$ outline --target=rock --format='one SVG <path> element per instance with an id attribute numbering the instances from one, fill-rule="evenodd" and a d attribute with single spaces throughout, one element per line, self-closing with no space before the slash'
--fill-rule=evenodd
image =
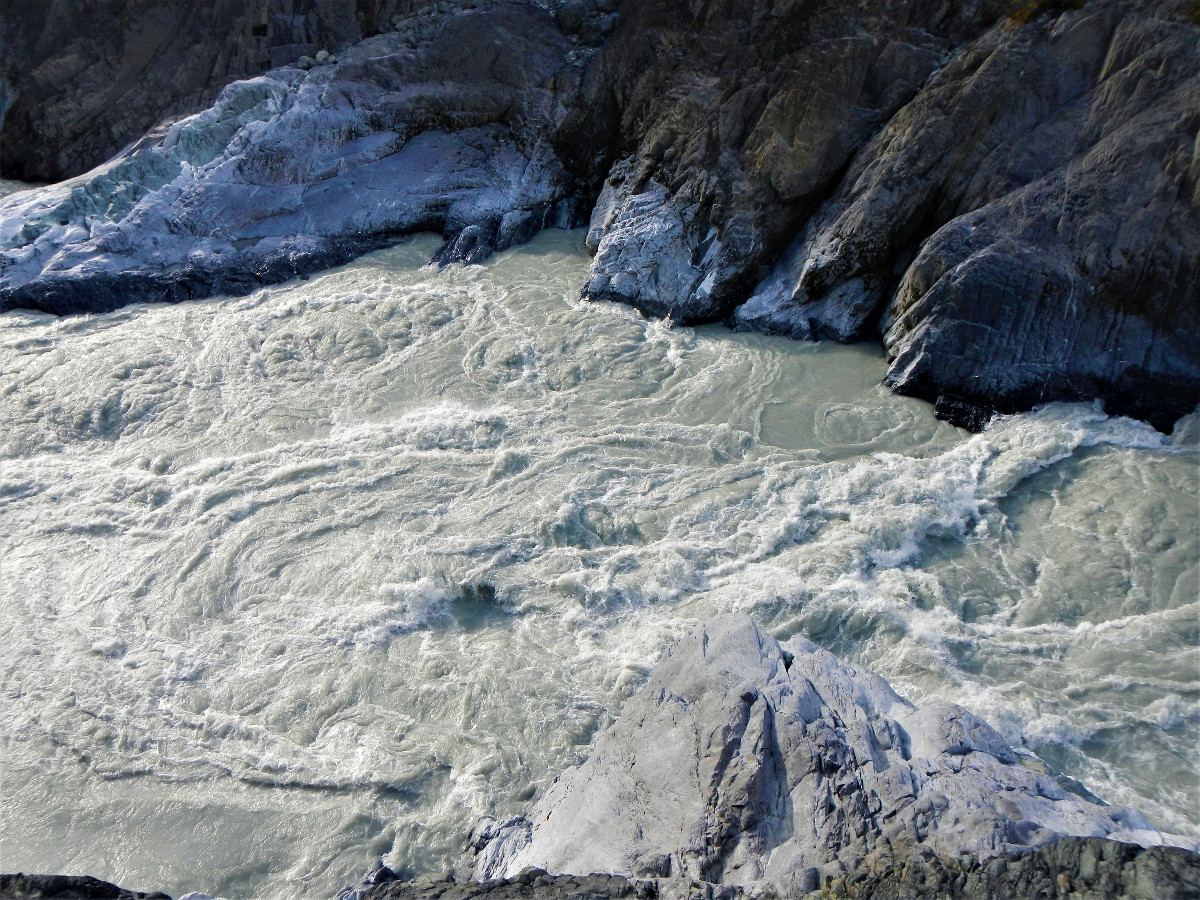
<path id="1" fill-rule="evenodd" d="M 1000 856 L 985 862 L 969 858 L 950 859 L 931 857 L 912 861 L 905 865 L 853 873 L 842 879 L 830 878 L 817 895 L 822 900 L 928 900 L 949 896 L 961 900 L 1011 900 L 1015 898 L 1059 898 L 1063 900 L 1191 900 L 1200 896 L 1200 855 L 1175 847 L 1144 848 L 1096 838 L 1065 838 L 1032 850 Z"/>
<path id="2" fill-rule="evenodd" d="M 800 637 L 781 645 L 742 616 L 707 622 L 671 648 L 616 723 L 598 739 L 587 761 L 559 777 L 525 818 L 501 823 L 486 818 L 476 827 L 456 874 L 462 881 L 510 878 L 530 867 L 563 874 L 609 873 L 634 878 L 674 878 L 745 886 L 766 883 L 790 895 L 817 880 L 908 865 L 925 857 L 988 859 L 1079 835 L 1152 846 L 1175 840 L 1158 833 L 1134 810 L 1094 804 L 1062 790 L 1052 778 L 1026 767 L 999 734 L 962 707 L 949 703 L 918 708 L 899 697 L 881 678 L 841 662 Z"/>
<path id="3" fill-rule="evenodd" d="M 356 884 L 343 889 L 336 896 L 335 900 L 359 900 L 372 895 L 374 890 L 377 886 L 391 883 L 398 880 L 398 875 L 380 860 L 367 875 Z"/>
<path id="4" fill-rule="evenodd" d="M 956 900 L 1009 900 L 1040 897 L 1062 900 L 1194 900 L 1200 896 L 1200 855 L 1177 848 L 1146 848 L 1102 839 L 1068 837 L 1034 849 L 1001 855 L 984 862 L 969 857 L 945 858 L 929 855 L 822 879 L 814 868 L 784 893 L 765 887 L 758 896 L 818 900 L 931 900 L 952 897 Z M 515 879 L 478 883 L 437 882 L 432 884 L 395 881 L 366 889 L 360 900 L 594 900 L 630 898 L 646 900 L 741 900 L 755 895 L 734 886 L 672 879 L 631 880 L 616 876 L 552 876 L 538 870 L 527 870 Z"/>
<path id="5" fill-rule="evenodd" d="M 1098 3 L 1020 28 L 999 25 L 966 47 L 860 152 L 841 184 L 772 274 L 733 317 L 742 326 L 811 338 L 855 339 L 882 330 L 891 363 L 888 380 L 898 391 L 942 401 L 949 418 L 968 424 L 972 407 L 1014 412 L 1050 400 L 1104 399 L 1110 412 L 1139 415 L 1165 431 L 1200 400 L 1200 287 L 1200 172 L 1193 153 L 1200 124 L 1200 30 L 1139 7 Z"/>
<path id="6" fill-rule="evenodd" d="M 158 892 L 146 893 L 126 890 L 104 881 L 88 876 L 0 874 L 0 900 L 172 900 L 168 895 Z"/>
<path id="7" fill-rule="evenodd" d="M 883 339 L 893 388 L 932 400 L 939 415 L 970 428 L 1047 401 L 1101 399 L 1109 412 L 1139 416 L 1165 431 L 1200 401 L 1200 27 L 1191 0 L 1027 3 L 1015 11 L 1012 0 L 856 2 L 642 0 L 617 13 L 615 0 L 561 0 L 542 8 L 529 4 L 362 0 L 351 27 L 344 7 L 305 0 L 286 15 L 271 2 L 254 29 L 266 28 L 270 74 L 231 85 L 209 110 L 159 126 L 104 167 L 65 185 L 0 204 L 0 304 L 67 312 L 243 291 L 338 263 L 409 231 L 436 228 L 448 237 L 438 262 L 477 262 L 549 225 L 576 224 L 591 209 L 588 243 L 596 254 L 584 297 L 623 302 L 683 324 L 717 321 L 807 339 Z M 13 104 L 0 137 L 10 158 L 83 160 L 83 145 L 110 145 L 144 109 L 165 110 L 125 84 L 159 85 L 115 37 L 66 0 L 37 23 L 29 13 L 0 25 L 14 52 L 0 80 L 0 105 Z M 194 53 L 208 53 L 216 26 L 168 3 L 149 13 L 143 0 L 112 0 L 155 36 L 201 30 Z M 235 66 L 199 66 L 205 85 L 251 63 L 241 49 Z M 190 77 L 180 76 L 174 113 L 194 102 Z M 212 22 L 243 22 L 239 17 L 218 3 Z M 393 28 L 354 46 L 351 38 Z"/>
<path id="8" fill-rule="evenodd" d="M 566 59 L 574 45 L 561 34 L 547 13 L 531 5 L 497 4 L 491 8 L 447 14 L 422 24 L 421 41 L 410 48 L 411 33 L 394 31 L 358 44 L 308 73 L 290 66 L 227 87 L 213 107 L 148 136 L 105 166 L 70 182 L 0 200 L 0 309 L 27 307 L 59 313 L 108 310 L 125 304 L 239 293 L 342 262 L 411 231 L 443 230 L 450 241 L 438 259 L 476 261 L 549 225 L 572 225 L 581 202 L 576 185 L 552 147 L 558 113 L 553 86 L 567 87 L 579 72 Z"/>
<path id="9" fill-rule="evenodd" d="M 539 870 L 528 870 L 512 879 L 496 881 L 486 884 L 461 884 L 450 881 L 432 882 L 406 882 L 396 881 L 369 888 L 361 895 L 362 900 L 476 900 L 603 900 L 666 900 L 673 895 L 658 893 L 658 885 L 647 882 L 637 883 L 624 878 L 599 875 L 577 877 L 567 876 L 551 876 Z M 697 893 L 692 900 L 735 900 L 731 893 L 713 895 L 710 887 L 708 894 Z"/>
<path id="10" fill-rule="evenodd" d="M 944 63 L 958 41 L 983 33 L 1006 9 L 1002 2 L 943 4 L 925 2 L 805 5 L 789 0 L 760 0 L 738 6 L 736 15 L 720 4 L 690 4 L 677 0 L 652 0 L 627 9 L 615 33 L 594 65 L 604 73 L 589 108 L 607 116 L 620 153 L 593 218 L 591 241 L 598 254 L 585 294 L 591 299 L 621 301 L 686 324 L 722 319 L 740 304 L 821 200 L 829 194 L 857 150 L 921 89 L 927 78 Z"/>
<path id="11" fill-rule="evenodd" d="M 403 24 L 417 14 L 432 13 L 433 0 L 364 0 L 351 4 L 314 0 L 265 0 L 254 5 L 226 0 L 201 4 L 180 0 L 60 0 L 54 3 L 8 3 L 0 20 L 0 45 L 6 49 L 0 62 L 0 78 L 10 83 L 12 102 L 7 118 L 0 112 L 0 176 L 45 183 L 73 177 L 98 166 L 158 124 L 206 109 L 225 85 L 329 48 L 332 53 L 387 29 L 393 16 Z"/>

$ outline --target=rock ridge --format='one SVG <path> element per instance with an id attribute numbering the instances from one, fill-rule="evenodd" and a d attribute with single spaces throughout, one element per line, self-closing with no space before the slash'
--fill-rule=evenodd
<path id="1" fill-rule="evenodd" d="M 1155 831 L 1134 809 L 1105 806 L 1068 792 L 1051 777 L 1026 764 L 995 730 L 963 708 L 949 703 L 917 708 L 897 695 L 881 677 L 845 664 L 800 637 L 781 645 L 743 616 L 731 616 L 704 623 L 670 648 L 639 693 L 626 704 L 618 721 L 598 738 L 587 761 L 558 777 L 525 817 L 501 821 L 484 817 L 475 828 L 455 874 L 460 880 L 483 881 L 513 877 L 530 867 L 558 874 L 608 873 L 636 879 L 665 878 L 775 890 L 791 897 L 861 872 L 902 871 L 917 860 L 970 858 L 984 864 L 998 856 L 1044 847 L 1072 835 L 1152 847 L 1181 841 Z"/>

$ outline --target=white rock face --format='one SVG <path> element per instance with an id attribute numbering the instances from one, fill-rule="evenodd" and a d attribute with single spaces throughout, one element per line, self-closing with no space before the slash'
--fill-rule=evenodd
<path id="1" fill-rule="evenodd" d="M 781 645 L 742 616 L 709 621 L 671 648 L 640 693 L 627 704 L 619 721 L 600 737 L 589 760 L 559 777 L 525 819 L 480 821 L 458 871 L 459 877 L 480 880 L 514 876 L 530 866 L 554 873 L 676 877 L 742 885 L 762 881 L 810 891 L 820 873 L 883 863 L 926 849 L 945 856 L 967 854 L 982 859 L 1074 835 L 1104 837 L 1150 846 L 1167 840 L 1133 810 L 1099 805 L 1064 792 L 1053 778 L 1023 766 L 1002 736 L 963 708 L 950 703 L 917 708 L 896 694 L 882 678 L 839 662 L 833 655 L 800 638 Z"/>
<path id="2" fill-rule="evenodd" d="M 468 238 L 452 243 L 446 258 L 471 260 L 530 237 L 545 225 L 569 225 L 575 215 L 574 185 L 550 147 L 560 111 L 557 96 L 578 72 L 568 59 L 572 46 L 545 11 L 529 5 L 501 4 L 493 8 L 445 14 L 430 24 L 432 37 L 386 33 L 303 68 L 291 65 L 227 87 L 211 108 L 147 136 L 105 165 L 68 182 L 0 199 L 0 310 L 20 306 L 56 312 L 101 311 L 141 300 L 152 302 L 239 292 L 346 261 L 394 235 L 429 229 Z"/>

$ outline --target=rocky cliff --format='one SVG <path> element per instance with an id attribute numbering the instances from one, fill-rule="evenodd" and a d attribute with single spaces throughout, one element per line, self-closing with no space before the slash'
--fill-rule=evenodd
<path id="1" fill-rule="evenodd" d="M 1102 399 L 1111 412 L 1137 415 L 1165 429 L 1200 400 L 1200 32 L 1192 2 L 998 0 L 837 3 L 830 0 L 644 0 L 614 13 L 611 0 L 423 4 L 363 0 L 354 7 L 297 4 L 291 13 L 211 12 L 231 30 L 188 51 L 215 53 L 227 62 L 184 69 L 169 105 L 178 111 L 233 73 L 281 61 L 289 64 L 226 88 L 211 108 L 151 132 L 109 163 L 71 182 L 0 201 L 0 304 L 69 312 L 238 292 L 330 265 L 412 230 L 440 230 L 448 241 L 438 259 L 476 261 L 547 226 L 591 222 L 587 240 L 596 255 L 585 297 L 624 302 L 682 323 L 716 321 L 803 338 L 882 339 L 891 363 L 887 381 L 898 390 L 935 400 L 941 413 L 967 426 L 1051 400 Z M 52 174 L 73 170 L 143 121 L 159 121 L 166 107 L 133 101 L 129 91 L 154 91 L 165 48 L 136 63 L 131 34 L 155 21 L 166 49 L 186 20 L 143 10 L 130 0 L 121 41 L 81 36 L 53 13 L 40 31 L 32 7 L 6 24 L 7 41 L 37 65 L 9 84 L 5 152 L 23 159 L 47 158 L 40 133 L 66 155 Z M 87 86 L 133 65 L 139 86 L 97 91 Z M 86 129 L 109 118 L 123 123 L 104 141 Z M 295 56 L 323 43 L 344 50 L 321 59 Z M 75 41 L 99 41 L 103 50 L 65 51 Z M 96 52 L 118 60 L 79 69 Z"/>

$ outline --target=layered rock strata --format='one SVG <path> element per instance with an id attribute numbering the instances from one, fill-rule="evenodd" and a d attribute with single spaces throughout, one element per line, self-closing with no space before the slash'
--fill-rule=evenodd
<path id="1" fill-rule="evenodd" d="M 659 877 L 748 886 L 766 884 L 790 896 L 814 890 L 829 879 L 905 867 L 924 858 L 989 860 L 999 855 L 1039 847 L 1073 834 L 1154 847 L 1168 841 L 1134 810 L 1100 805 L 1068 792 L 1051 777 L 1025 765 L 997 731 L 954 703 L 916 707 L 900 697 L 879 677 L 841 662 L 800 637 L 781 645 L 742 616 L 709 621 L 670 649 L 641 691 L 627 703 L 618 722 L 598 739 L 587 761 L 557 778 L 525 818 L 479 821 L 456 875 L 463 881 L 512 877 L 529 867 L 570 874 L 606 873 L 638 878 Z"/>

